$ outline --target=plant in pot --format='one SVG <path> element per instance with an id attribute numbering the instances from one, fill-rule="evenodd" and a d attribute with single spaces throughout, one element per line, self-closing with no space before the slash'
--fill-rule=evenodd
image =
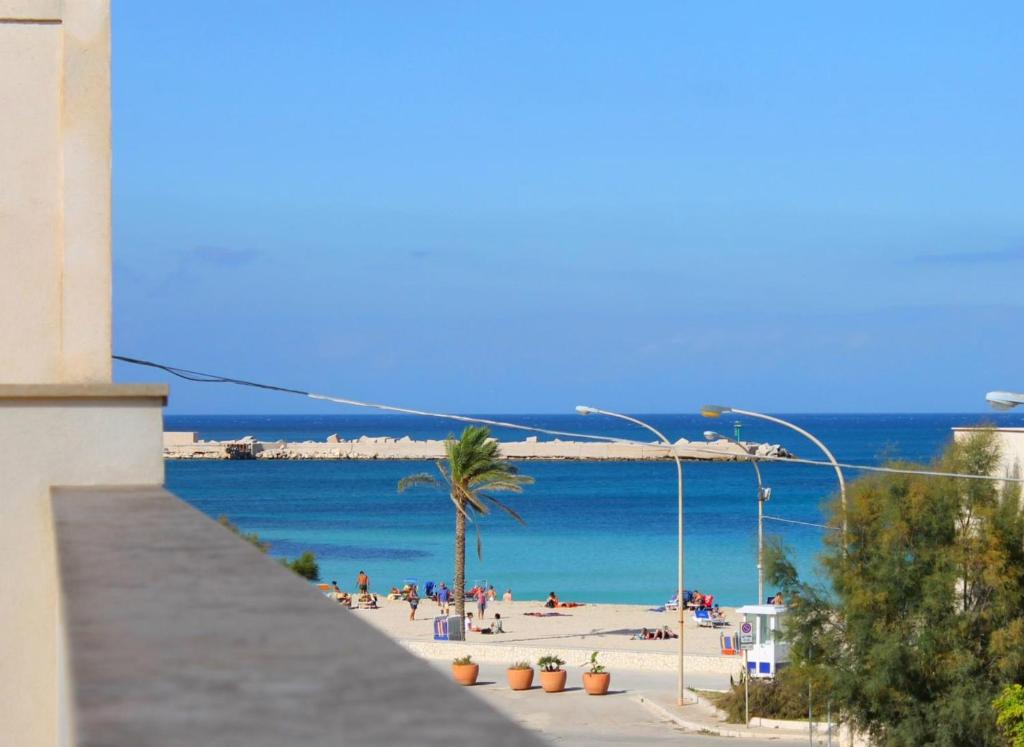
<path id="1" fill-rule="evenodd" d="M 521 661 L 513 664 L 507 669 L 507 677 L 510 688 L 516 691 L 527 690 L 532 686 L 534 671 L 529 662 L 525 661 Z"/>
<path id="2" fill-rule="evenodd" d="M 564 689 L 566 681 L 567 673 L 562 667 L 566 662 L 559 657 L 552 655 L 542 656 L 538 661 L 538 665 L 540 668 L 540 679 L 541 685 L 544 691 L 550 693 L 560 692 Z"/>
<path id="3" fill-rule="evenodd" d="M 590 660 L 581 666 L 589 666 L 589 671 L 583 672 L 583 684 L 586 691 L 589 695 L 603 695 L 607 693 L 610 683 L 610 673 L 606 672 L 604 666 L 598 663 L 598 652 L 594 651 L 591 655 Z"/>
<path id="4" fill-rule="evenodd" d="M 471 661 L 471 656 L 467 655 L 453 660 L 452 667 L 453 678 L 458 684 L 467 686 L 476 684 L 479 672 L 479 665 Z"/>

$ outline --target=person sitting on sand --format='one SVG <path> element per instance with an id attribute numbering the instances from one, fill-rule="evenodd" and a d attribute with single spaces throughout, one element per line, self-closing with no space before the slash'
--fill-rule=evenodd
<path id="1" fill-rule="evenodd" d="M 388 599 L 393 600 L 397 600 L 401 598 L 401 593 L 397 587 L 392 587 L 387 597 Z"/>
<path id="2" fill-rule="evenodd" d="M 544 606 L 547 608 L 557 608 L 559 605 L 559 601 L 554 591 L 551 591 L 549 596 Z"/>
<path id="3" fill-rule="evenodd" d="M 502 598 L 503 602 L 511 602 L 513 601 L 511 589 L 507 588 L 504 593 Z"/>
<path id="4" fill-rule="evenodd" d="M 468 612 L 466 617 L 465 624 L 465 632 L 480 632 L 480 628 L 474 624 L 473 612 Z"/>
<path id="5" fill-rule="evenodd" d="M 638 632 L 634 634 L 631 638 L 631 640 L 647 640 L 651 632 L 645 627 Z"/>
<path id="6" fill-rule="evenodd" d="M 490 628 L 493 634 L 500 634 L 505 633 L 503 627 L 503 623 L 500 613 L 495 613 L 494 617 L 494 621 L 491 625 Z"/>
<path id="7" fill-rule="evenodd" d="M 674 632 L 666 625 L 660 629 L 661 637 L 664 640 L 678 638 L 678 635 Z"/>

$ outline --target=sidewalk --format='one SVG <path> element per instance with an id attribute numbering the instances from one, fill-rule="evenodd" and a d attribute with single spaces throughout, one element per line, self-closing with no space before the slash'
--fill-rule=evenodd
<path id="1" fill-rule="evenodd" d="M 592 745 L 685 745 L 689 747 L 763 747 L 767 744 L 784 745 L 807 745 L 807 735 L 766 729 L 743 731 L 743 727 L 721 724 L 711 707 L 694 705 L 679 709 L 674 706 L 674 676 L 670 673 L 614 669 L 609 694 L 602 697 L 588 696 L 581 688 L 582 667 L 570 668 L 566 691 L 558 694 L 544 693 L 536 684 L 530 691 L 512 692 L 506 683 L 504 665 L 482 663 L 478 685 L 466 689 L 530 730 L 537 732 L 546 740 L 563 747 L 588 747 Z M 727 675 L 723 684 L 720 674 L 706 673 L 687 680 L 689 684 L 704 688 L 728 685 Z M 726 742 L 715 731 L 724 726 L 739 736 Z M 433 662 L 438 669 L 448 672 L 448 662 Z"/>
<path id="2" fill-rule="evenodd" d="M 770 741 L 776 744 L 808 744 L 808 724 L 804 722 L 790 722 L 756 718 L 751 720 L 751 726 L 729 723 L 722 720 L 720 712 L 708 701 L 691 692 L 688 697 L 696 698 L 696 702 L 681 706 L 677 706 L 675 694 L 659 690 L 650 690 L 635 694 L 634 699 L 653 713 L 691 731 L 716 734 L 720 736 L 763 742 Z M 813 744 L 828 745 L 827 725 L 823 723 L 814 723 Z M 839 745 L 837 726 L 833 725 L 832 745 Z"/>

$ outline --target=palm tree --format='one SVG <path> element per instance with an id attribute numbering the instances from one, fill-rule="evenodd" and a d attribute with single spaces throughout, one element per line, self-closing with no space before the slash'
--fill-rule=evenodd
<path id="1" fill-rule="evenodd" d="M 430 485 L 447 490 L 455 507 L 455 556 L 453 588 L 456 614 L 465 618 L 465 550 L 467 517 L 473 521 L 476 532 L 478 557 L 482 557 L 482 545 L 479 528 L 474 515 L 488 515 L 492 506 L 504 511 L 521 524 L 526 524 L 517 512 L 490 494 L 494 492 L 522 493 L 522 486 L 533 482 L 532 478 L 518 474 L 516 466 L 500 459 L 498 443 L 491 438 L 488 427 L 467 426 L 457 441 L 452 434 L 445 440 L 446 460 L 435 463 L 442 480 L 426 473 L 419 473 L 402 479 L 398 484 L 399 493 L 414 485 Z"/>

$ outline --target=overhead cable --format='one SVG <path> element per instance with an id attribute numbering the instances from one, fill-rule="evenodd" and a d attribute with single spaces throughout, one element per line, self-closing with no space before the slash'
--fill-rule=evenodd
<path id="1" fill-rule="evenodd" d="M 557 430 L 479 417 L 435 412 L 315 393 L 300 389 L 273 385 L 198 371 L 141 359 L 117 355 L 112 355 L 113 359 L 135 365 L 159 369 L 180 378 L 199 383 L 224 383 L 303 396 L 311 399 L 402 414 L 430 417 L 571 438 L 577 438 L 649 447 L 653 443 L 610 436 Z M 1024 483 L 1024 478 L 1004 476 L 982 475 L 844 463 L 838 463 L 839 467 L 853 470 L 885 473 L 997 481 L 1009 483 Z M 760 455 L 748 453 L 724 452 L 720 449 L 699 446 L 692 442 L 686 442 L 683 447 L 689 451 L 720 458 L 725 454 L 739 461 L 780 462 L 834 468 L 832 462 L 794 457 Z"/>

